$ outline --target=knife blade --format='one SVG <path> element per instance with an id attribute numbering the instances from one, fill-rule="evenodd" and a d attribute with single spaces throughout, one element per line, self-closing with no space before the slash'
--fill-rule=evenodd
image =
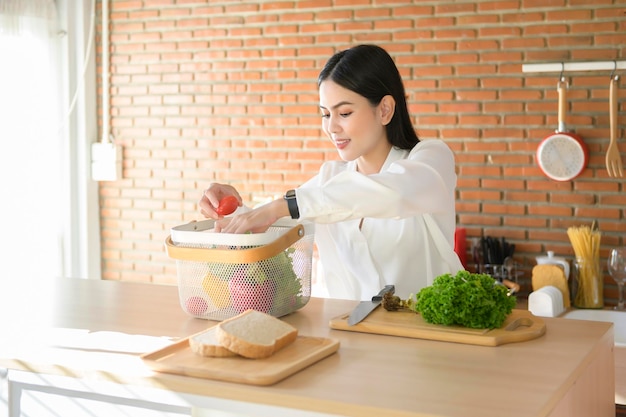
<path id="1" fill-rule="evenodd" d="M 384 294 L 388 293 L 394 294 L 395 290 L 395 285 L 386 285 L 377 295 L 373 296 L 371 300 L 367 301 L 363 301 L 358 304 L 357 307 L 353 310 L 348 318 L 347 322 L 349 326 L 355 325 L 361 321 L 370 314 L 373 310 L 379 306 L 382 301 Z"/>

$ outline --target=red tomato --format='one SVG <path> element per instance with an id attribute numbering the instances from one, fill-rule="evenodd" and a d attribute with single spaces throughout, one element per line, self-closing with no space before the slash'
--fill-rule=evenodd
<path id="1" fill-rule="evenodd" d="M 227 196 L 221 199 L 217 208 L 216 209 L 217 214 L 223 216 L 228 215 L 234 212 L 237 208 L 239 204 L 237 198 L 231 195 L 232 196 Z"/>

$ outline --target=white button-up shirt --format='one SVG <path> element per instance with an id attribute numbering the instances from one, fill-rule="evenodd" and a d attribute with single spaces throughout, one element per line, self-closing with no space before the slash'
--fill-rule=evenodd
<path id="1" fill-rule="evenodd" d="M 454 155 L 442 140 L 422 140 L 410 151 L 392 148 L 380 172 L 372 175 L 364 175 L 356 171 L 356 162 L 332 161 L 323 164 L 318 174 L 296 190 L 301 221 L 315 221 L 315 238 L 328 297 L 358 300 L 371 299 L 384 285 L 395 284 L 397 295 L 404 299 L 431 283 L 435 277 L 444 273 L 455 273 L 463 267 L 459 262 L 450 266 L 450 254 L 442 255 L 441 250 L 453 252 L 456 221 L 455 206 L 456 177 Z M 430 214 L 441 231 L 439 245 L 434 242 L 436 238 L 425 222 L 425 213 Z"/>

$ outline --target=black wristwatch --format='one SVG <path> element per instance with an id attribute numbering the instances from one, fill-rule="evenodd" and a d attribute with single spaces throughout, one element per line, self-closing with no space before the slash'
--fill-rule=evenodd
<path id="1" fill-rule="evenodd" d="M 296 193 L 294 189 L 290 190 L 289 190 L 285 193 L 284 198 L 287 202 L 290 215 L 292 219 L 299 219 L 300 216 L 296 198 Z"/>

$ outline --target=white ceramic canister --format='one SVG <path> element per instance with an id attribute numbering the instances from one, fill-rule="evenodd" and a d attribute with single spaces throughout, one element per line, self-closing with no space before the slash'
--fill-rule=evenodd
<path id="1" fill-rule="evenodd" d="M 561 266 L 563 268 L 566 279 L 569 279 L 570 269 L 570 265 L 568 261 L 564 258 L 555 256 L 553 251 L 547 251 L 547 256 L 536 257 L 537 264 L 552 264 Z"/>

